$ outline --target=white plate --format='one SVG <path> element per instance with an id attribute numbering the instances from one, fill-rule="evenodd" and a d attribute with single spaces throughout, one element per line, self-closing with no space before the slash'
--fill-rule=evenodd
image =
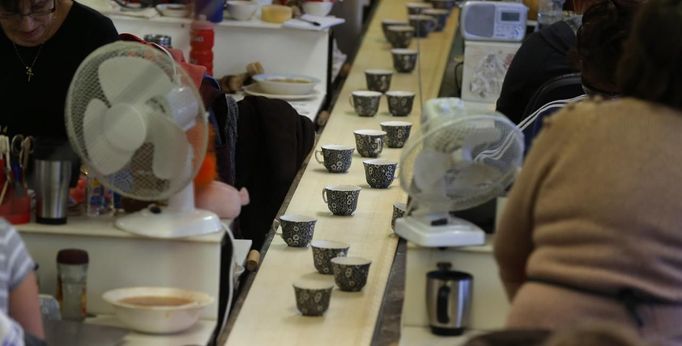
<path id="1" fill-rule="evenodd" d="M 312 98 L 317 96 L 318 92 L 314 90 L 312 93 L 300 95 L 273 94 L 267 93 L 261 90 L 260 86 L 256 83 L 242 87 L 245 94 L 255 96 L 262 96 L 270 98 L 286 100 L 300 100 Z"/>
<path id="2" fill-rule="evenodd" d="M 186 5 L 178 4 L 159 4 L 155 7 L 163 16 L 170 17 L 179 17 L 181 18 L 188 17 L 190 13 L 189 9 Z"/>

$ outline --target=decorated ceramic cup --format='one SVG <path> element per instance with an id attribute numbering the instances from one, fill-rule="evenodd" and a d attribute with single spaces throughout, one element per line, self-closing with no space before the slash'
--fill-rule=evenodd
<path id="1" fill-rule="evenodd" d="M 297 309 L 305 316 L 321 316 L 328 310 L 334 285 L 332 282 L 312 280 L 300 279 L 293 283 Z"/>
<path id="2" fill-rule="evenodd" d="M 350 245 L 344 242 L 325 240 L 315 240 L 311 242 L 314 265 L 317 271 L 322 274 L 333 274 L 331 263 L 331 259 L 338 257 L 343 257 L 347 256 Z"/>
<path id="3" fill-rule="evenodd" d="M 389 19 L 385 19 L 381 21 L 382 30 L 385 36 L 387 36 L 387 29 L 389 26 L 402 25 L 409 25 L 409 22 L 403 20 Z"/>
<path id="4" fill-rule="evenodd" d="M 443 31 L 447 22 L 448 16 L 449 18 L 450 11 L 445 9 L 426 9 L 421 13 L 435 18 L 437 23 L 434 31 L 438 32 Z"/>
<path id="5" fill-rule="evenodd" d="M 436 29 L 437 23 L 436 19 L 430 16 L 420 14 L 408 16 L 410 25 L 414 27 L 415 31 L 415 37 L 424 38 L 428 36 L 428 34 Z"/>
<path id="6" fill-rule="evenodd" d="M 431 4 L 426 2 L 410 2 L 406 4 L 407 12 L 408 15 L 416 15 L 420 14 L 425 10 L 433 7 L 432 6 Z"/>
<path id="7" fill-rule="evenodd" d="M 381 128 L 387 133 L 386 140 L 386 145 L 391 148 L 402 148 L 409 137 L 412 123 L 403 121 L 388 121 L 380 123 Z"/>
<path id="8" fill-rule="evenodd" d="M 355 149 L 351 146 L 331 144 L 326 145 L 322 145 L 321 150 L 315 151 L 315 158 L 318 162 L 323 164 L 328 171 L 332 173 L 344 173 L 350 168 L 352 160 L 352 155 Z M 322 158 L 319 157 L 321 153 Z"/>
<path id="9" fill-rule="evenodd" d="M 336 257 L 331 260 L 336 285 L 343 291 L 360 291 L 365 285 L 367 281 L 371 260 L 360 257 Z"/>
<path id="10" fill-rule="evenodd" d="M 364 157 L 378 157 L 383 149 L 383 143 L 385 139 L 386 132 L 381 130 L 363 129 L 354 131 L 354 135 L 356 140 L 356 147 L 360 155 Z"/>
<path id="11" fill-rule="evenodd" d="M 414 27 L 407 25 L 391 25 L 393 26 L 388 26 L 386 36 L 387 41 L 391 44 L 392 48 L 407 48 L 410 44 L 414 35 Z"/>
<path id="12" fill-rule="evenodd" d="M 295 247 L 307 247 L 312 239 L 316 222 L 317 220 L 313 217 L 294 214 L 284 214 L 279 219 L 282 230 L 282 238 L 288 246 Z"/>
<path id="13" fill-rule="evenodd" d="M 365 169 L 366 180 L 370 187 L 375 188 L 388 188 L 396 177 L 396 172 L 398 163 L 394 161 L 379 159 L 372 159 L 363 161 L 363 165 Z"/>
<path id="14" fill-rule="evenodd" d="M 401 73 L 408 73 L 413 71 L 416 65 L 418 54 L 416 50 L 412 49 L 392 49 L 391 52 L 393 60 L 393 65 L 395 70 Z"/>
<path id="15" fill-rule="evenodd" d="M 366 91 L 362 90 L 360 91 L 353 91 L 350 98 L 349 102 L 354 108 L 356 112 L 359 116 L 369 117 L 373 116 L 377 113 L 379 108 L 380 100 L 382 93 L 377 91 Z"/>
<path id="16" fill-rule="evenodd" d="M 402 117 L 407 116 L 411 113 L 414 101 L 416 93 L 408 91 L 388 91 L 386 94 L 389 112 L 394 116 Z"/>
<path id="17" fill-rule="evenodd" d="M 348 216 L 353 214 L 357 207 L 359 195 L 361 190 L 360 186 L 350 185 L 329 185 L 324 188 L 322 193 L 323 199 L 327 204 L 330 211 L 335 215 L 344 216 Z"/>
<path id="18" fill-rule="evenodd" d="M 397 218 L 399 218 L 403 217 L 406 211 L 406 203 L 402 202 L 397 202 L 393 204 L 391 223 L 391 229 L 395 230 L 395 222 Z"/>
<path id="19" fill-rule="evenodd" d="M 393 72 L 389 70 L 379 69 L 369 69 L 365 71 L 365 76 L 367 85 L 367 89 L 371 91 L 375 91 L 383 93 L 390 89 L 391 79 Z"/>

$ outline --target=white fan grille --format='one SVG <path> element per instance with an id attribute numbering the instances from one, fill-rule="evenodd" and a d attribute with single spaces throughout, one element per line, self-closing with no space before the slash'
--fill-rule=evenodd
<path id="1" fill-rule="evenodd" d="M 146 45 L 132 42 L 116 42 L 102 47 L 91 53 L 79 67 L 72 81 L 67 94 L 65 114 L 67 133 L 72 146 L 88 166 L 90 172 L 95 174 L 105 185 L 125 196 L 141 200 L 162 200 L 170 197 L 190 183 L 200 166 L 205 154 L 208 138 L 208 126 L 203 102 L 190 77 L 165 53 Z M 98 68 L 104 61 L 117 57 L 132 57 L 151 62 L 161 69 L 177 84 L 191 89 L 199 106 L 193 125 L 184 132 L 191 147 L 191 167 L 168 179 L 160 179 L 153 173 L 152 164 L 154 158 L 153 143 L 146 142 L 135 151 L 128 163 L 113 174 L 103 174 L 90 157 L 85 144 L 83 122 L 88 105 L 92 99 L 99 99 L 109 107 L 113 106 L 107 98 L 99 81 Z M 130 76 L 131 83 L 145 84 L 144 75 Z M 119 73 L 125 74 L 126 70 Z"/>
<path id="2" fill-rule="evenodd" d="M 476 115 L 455 118 L 433 127 L 407 144 L 401 156 L 400 175 L 401 186 L 417 203 L 420 208 L 425 208 L 431 211 L 455 211 L 474 207 L 502 194 L 513 180 L 517 171 L 521 166 L 523 154 L 523 136 L 519 129 L 503 116 L 489 115 Z"/>

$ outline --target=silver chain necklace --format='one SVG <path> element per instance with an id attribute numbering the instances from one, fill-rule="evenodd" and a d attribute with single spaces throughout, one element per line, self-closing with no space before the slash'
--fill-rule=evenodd
<path id="1" fill-rule="evenodd" d="M 37 61 L 38 57 L 39 57 L 43 47 L 43 43 L 39 46 L 38 51 L 33 59 L 32 63 L 29 65 L 25 63 L 15 43 L 12 43 L 16 54 L 18 58 L 22 65 L 24 65 L 27 78 L 27 82 L 29 82 L 30 84 L 31 79 L 34 75 L 33 68 Z"/>

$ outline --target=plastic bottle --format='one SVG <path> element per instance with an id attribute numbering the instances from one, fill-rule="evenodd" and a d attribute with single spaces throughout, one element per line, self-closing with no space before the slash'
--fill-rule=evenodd
<path id="1" fill-rule="evenodd" d="M 223 21 L 223 16 L 224 6 L 225 2 L 220 0 L 198 0 L 194 1 L 195 7 L 196 18 L 202 18 L 211 22 L 215 23 L 219 23 Z"/>
<path id="2" fill-rule="evenodd" d="M 86 215 L 93 217 L 104 215 L 108 215 L 112 209 L 112 192 L 107 188 L 96 178 L 92 176 L 88 176 L 87 191 Z"/>
<path id="3" fill-rule="evenodd" d="M 537 14 L 538 30 L 539 30 L 563 19 L 563 9 L 564 0 L 538 0 L 538 16 Z"/>
<path id="4" fill-rule="evenodd" d="M 89 259 L 88 252 L 78 249 L 63 249 L 58 252 L 57 259 L 57 290 L 56 298 L 60 303 L 62 319 L 80 321 L 84 320 L 87 314 L 87 274 Z"/>
<path id="5" fill-rule="evenodd" d="M 213 59 L 214 31 L 213 24 L 205 20 L 205 17 L 198 20 L 193 22 L 190 29 L 190 44 L 191 48 L 189 58 L 190 56 L 190 63 L 204 66 L 207 68 L 207 72 L 211 75 L 213 74 Z"/>

